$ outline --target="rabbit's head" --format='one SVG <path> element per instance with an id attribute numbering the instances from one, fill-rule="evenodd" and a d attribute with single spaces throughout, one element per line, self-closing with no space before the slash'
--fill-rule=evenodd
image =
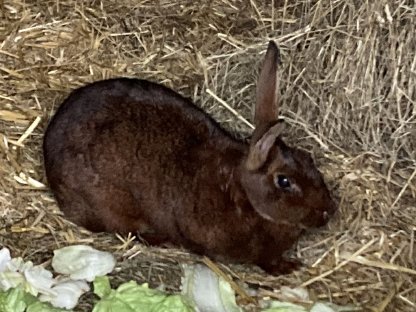
<path id="1" fill-rule="evenodd" d="M 333 201 L 321 174 L 316 167 L 310 155 L 302 150 L 287 146 L 279 137 L 284 126 L 278 119 L 277 89 L 279 84 L 278 67 L 280 60 L 279 51 L 274 42 L 270 41 L 258 82 L 256 103 L 254 120 L 255 126 L 247 156 L 242 164 L 241 173 L 241 183 L 251 204 L 259 215 L 268 220 L 277 224 L 282 223 L 290 223 L 304 228 L 321 226 L 325 224 L 337 208 Z"/>

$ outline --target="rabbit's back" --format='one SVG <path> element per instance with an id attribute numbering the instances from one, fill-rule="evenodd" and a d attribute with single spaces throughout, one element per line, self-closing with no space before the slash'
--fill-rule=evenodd
<path id="1" fill-rule="evenodd" d="M 113 137 L 115 141 L 128 145 L 122 140 L 135 138 L 141 141 L 155 141 L 154 148 L 163 148 L 162 143 L 166 142 L 177 143 L 187 143 L 204 140 L 213 135 L 228 136 L 213 119 L 192 103 L 175 92 L 160 85 L 143 80 L 122 78 L 97 82 L 78 89 L 71 93 L 58 110 L 49 125 L 45 136 L 46 158 L 50 152 L 65 148 L 72 144 L 75 149 L 81 148 L 85 145 L 79 143 L 97 143 L 93 140 L 98 136 L 105 136 L 124 134 L 120 137 Z M 51 143 L 53 148 L 47 149 Z"/>

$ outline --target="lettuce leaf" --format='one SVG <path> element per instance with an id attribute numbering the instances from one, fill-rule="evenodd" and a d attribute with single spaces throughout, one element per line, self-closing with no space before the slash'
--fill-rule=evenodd
<path id="1" fill-rule="evenodd" d="M 159 312 L 193 312 L 194 310 L 190 303 L 186 301 L 186 299 L 179 295 L 167 295 L 157 290 L 148 288 L 148 284 L 139 285 L 134 281 L 127 282 L 119 286 L 117 290 L 111 289 L 109 284 L 108 277 L 97 277 L 94 282 L 94 293 L 98 295 L 101 299 L 94 307 L 93 312 L 109 312 L 113 311 L 122 312 L 134 312 L 138 311 Z"/>
<path id="2" fill-rule="evenodd" d="M 3 312 L 66 312 L 70 312 L 72 311 L 59 309 L 53 307 L 49 304 L 40 302 L 37 298 L 26 292 L 20 288 L 13 288 L 6 291 L 0 291 L 0 311 Z"/>
<path id="3" fill-rule="evenodd" d="M 58 273 L 68 275 L 75 280 L 85 280 L 89 282 L 93 281 L 96 276 L 102 276 L 111 272 L 114 268 L 116 262 L 114 256 L 110 253 L 97 250 L 89 246 L 81 245 L 72 245 L 60 249 L 54 250 L 54 255 L 52 261 L 52 268 Z"/>
<path id="4" fill-rule="evenodd" d="M 5 312 L 24 312 L 26 308 L 25 295 L 26 293 L 22 290 L 18 288 L 14 288 L 4 292 L 0 292 L 0 311 Z"/>

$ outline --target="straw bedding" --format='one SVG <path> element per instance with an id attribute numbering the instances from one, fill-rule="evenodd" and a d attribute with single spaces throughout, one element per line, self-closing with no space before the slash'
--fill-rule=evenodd
<path id="1" fill-rule="evenodd" d="M 154 248 L 138 244 L 129 237 L 89 233 L 65 221 L 47 187 L 42 163 L 41 142 L 48 120 L 71 89 L 99 79 L 121 76 L 146 78 L 166 85 L 191 98 L 230 130 L 247 137 L 251 133 L 250 121 L 259 65 L 269 39 L 277 40 L 282 52 L 281 114 L 287 123 L 286 140 L 292 144 L 311 151 L 339 203 L 339 211 L 327 227 L 304 235 L 291 252 L 305 263 L 302 269 L 288 276 L 272 277 L 255 267 L 215 264 L 239 283 L 258 289 L 256 300 L 266 296 L 275 297 L 280 286 L 306 286 L 314 296 L 340 304 L 357 303 L 366 311 L 416 311 L 416 253 L 415 248 L 416 216 L 416 9 L 415 2 L 410 0 L 348 1 L 228 0 L 194 1 L 141 0 L 133 1 L 31 1 L 0 1 L 0 243 L 11 248 L 13 254 L 41 263 L 50 259 L 53 249 L 75 243 L 83 243 L 114 252 L 120 263 L 111 281 L 116 285 L 131 278 L 173 291 L 179 288 L 181 272 L 180 264 L 201 260 L 183 250 Z M 84 298 L 78 311 L 88 311 L 93 299 L 91 295 Z M 247 307 L 256 311 L 256 303 Z"/>

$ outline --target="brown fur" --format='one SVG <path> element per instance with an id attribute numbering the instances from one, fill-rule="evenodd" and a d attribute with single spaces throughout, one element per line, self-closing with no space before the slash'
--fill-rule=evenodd
<path id="1" fill-rule="evenodd" d="M 45 168 L 50 187 L 67 218 L 92 231 L 125 232 L 139 232 L 144 239 L 155 244 L 170 242 L 218 259 L 228 259 L 257 264 L 271 273 L 286 273 L 295 268 L 297 263 L 282 259 L 283 252 L 290 248 L 305 228 L 323 225 L 336 209 L 323 180 L 309 155 L 297 149 L 288 147 L 279 137 L 282 127 L 277 121 L 278 50 L 274 43 L 270 43 L 258 84 L 255 120 L 256 128 L 249 144 L 235 138 L 222 129 L 214 120 L 190 102 L 168 88 L 143 80 L 121 78 L 97 82 L 76 90 L 65 100 L 48 126 L 44 140 L 44 152 Z M 275 182 L 279 173 L 288 176 L 292 186 L 289 190 L 282 190 Z"/>

